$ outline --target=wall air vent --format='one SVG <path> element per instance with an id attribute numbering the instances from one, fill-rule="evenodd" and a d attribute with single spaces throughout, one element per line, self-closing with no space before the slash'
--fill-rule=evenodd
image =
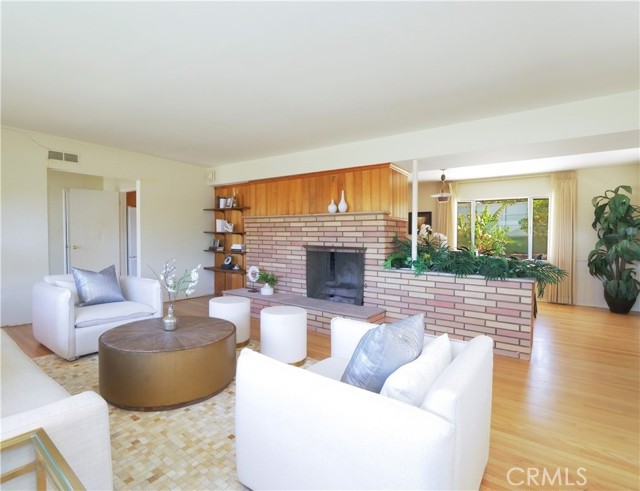
<path id="1" fill-rule="evenodd" d="M 66 153 L 57 151 L 49 150 L 48 155 L 48 160 L 55 160 L 75 163 L 79 163 L 79 156 L 76 154 Z"/>

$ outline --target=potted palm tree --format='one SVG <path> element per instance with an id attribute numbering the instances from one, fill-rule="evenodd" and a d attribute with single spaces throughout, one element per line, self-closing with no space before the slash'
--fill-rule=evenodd
<path id="1" fill-rule="evenodd" d="M 612 312 L 626 314 L 631 310 L 640 292 L 640 283 L 635 277 L 636 272 L 634 266 L 640 259 L 640 239 L 638 235 L 640 224 L 640 207 L 631 204 L 630 196 L 632 192 L 631 186 L 621 185 L 612 190 L 605 191 L 604 195 L 596 196 L 591 200 L 594 207 L 594 219 L 592 226 L 597 233 L 598 239 L 593 250 L 589 253 L 588 260 L 589 273 L 603 281 L 605 300 Z"/>

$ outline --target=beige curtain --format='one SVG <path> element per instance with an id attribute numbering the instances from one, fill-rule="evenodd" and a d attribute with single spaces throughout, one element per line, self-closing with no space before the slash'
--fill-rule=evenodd
<path id="1" fill-rule="evenodd" d="M 438 232 L 443 234 L 447 237 L 449 246 L 452 247 L 455 242 L 456 227 L 455 226 L 456 221 L 454 214 L 455 191 L 456 187 L 455 183 L 447 183 L 449 187 L 448 192 L 452 193 L 453 196 L 445 203 L 438 203 L 435 205 L 434 228 L 434 232 Z"/>
<path id="2" fill-rule="evenodd" d="M 574 262 L 574 232 L 576 216 L 576 182 L 575 171 L 551 174 L 552 191 L 550 215 L 550 246 L 548 256 L 550 262 L 567 271 L 568 275 L 559 285 L 548 285 L 545 294 L 547 300 L 554 303 L 567 304 L 573 304 Z"/>

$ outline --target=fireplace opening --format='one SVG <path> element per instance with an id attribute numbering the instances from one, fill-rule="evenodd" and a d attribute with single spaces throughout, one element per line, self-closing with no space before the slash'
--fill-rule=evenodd
<path id="1" fill-rule="evenodd" d="M 307 297 L 321 299 L 341 303 L 357 305 L 363 305 L 364 289 L 364 268 L 365 248 L 352 248 L 308 246 L 306 257 L 306 271 Z"/>

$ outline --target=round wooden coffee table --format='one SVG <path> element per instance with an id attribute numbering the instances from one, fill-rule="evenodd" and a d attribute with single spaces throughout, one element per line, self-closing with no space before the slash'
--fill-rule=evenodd
<path id="1" fill-rule="evenodd" d="M 143 320 L 116 327 L 102 334 L 99 339 L 99 391 L 106 401 L 122 409 L 148 411 L 174 409 L 207 399 L 224 389 L 234 378 L 236 369 L 235 326 L 231 322 L 221 319 L 205 317 L 179 316 L 176 331 L 164 331 L 161 318 Z"/>

